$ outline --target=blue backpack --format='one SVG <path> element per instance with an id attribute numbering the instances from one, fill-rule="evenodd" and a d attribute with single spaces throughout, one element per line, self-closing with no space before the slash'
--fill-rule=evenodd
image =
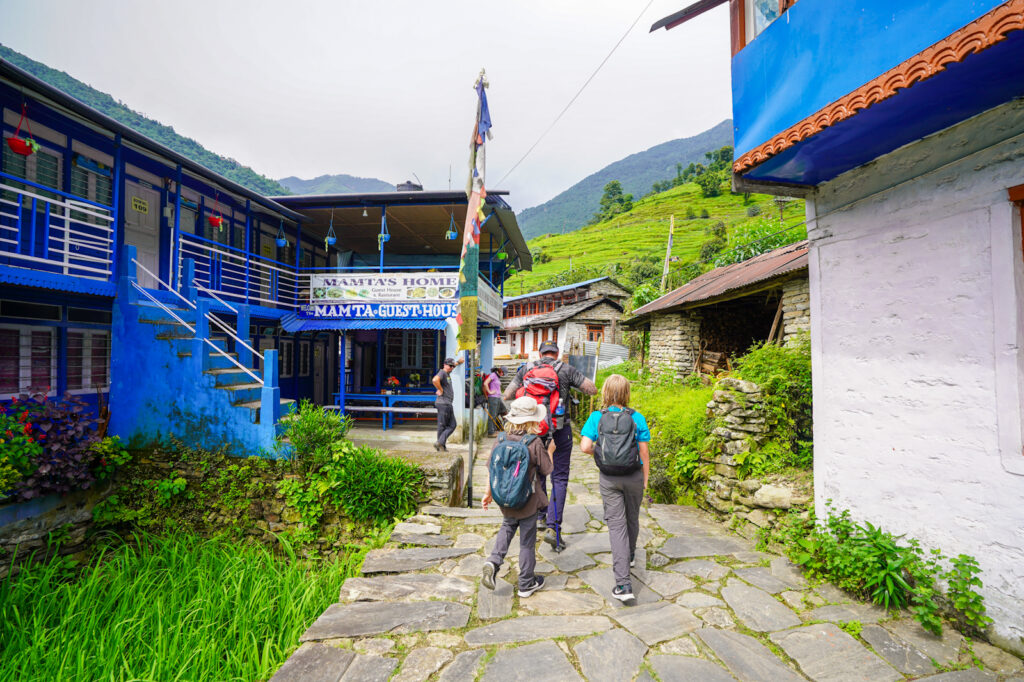
<path id="1" fill-rule="evenodd" d="M 492 450 L 488 466 L 490 487 L 492 498 L 501 507 L 516 509 L 523 507 L 527 503 L 534 491 L 534 484 L 528 477 L 530 458 L 528 446 L 537 436 L 529 434 L 520 441 L 507 440 L 503 432 Z"/>

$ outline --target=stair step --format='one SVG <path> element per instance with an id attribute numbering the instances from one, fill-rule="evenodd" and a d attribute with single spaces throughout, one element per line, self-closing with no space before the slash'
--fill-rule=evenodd
<path id="1" fill-rule="evenodd" d="M 241 403 L 235 403 L 234 406 L 237 407 L 248 408 L 255 411 L 256 414 L 255 423 L 260 423 L 260 409 L 262 405 L 261 401 L 258 400 L 254 401 L 249 401 Z M 282 398 L 278 401 L 282 407 L 281 412 L 282 415 L 287 414 L 289 410 L 284 408 L 289 405 L 293 405 L 296 401 L 294 399 Z"/>
<path id="2" fill-rule="evenodd" d="M 255 389 L 262 389 L 264 384 L 252 382 L 250 383 L 240 384 L 235 384 L 220 386 L 216 387 L 220 389 L 234 392 L 235 391 Z"/>
<path id="3" fill-rule="evenodd" d="M 161 340 L 190 340 L 195 337 L 191 334 L 186 334 L 170 332 L 157 333 L 155 338 Z"/>

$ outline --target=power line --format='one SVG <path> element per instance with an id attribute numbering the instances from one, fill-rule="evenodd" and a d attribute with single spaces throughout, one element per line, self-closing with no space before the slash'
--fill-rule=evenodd
<path id="1" fill-rule="evenodd" d="M 654 0 L 650 0 L 644 8 L 609 52 L 553 121 L 528 150 L 498 182 L 493 185 L 496 187 L 501 186 L 504 182 L 529 155 L 555 126 L 594 78 L 618 48 L 652 4 Z"/>

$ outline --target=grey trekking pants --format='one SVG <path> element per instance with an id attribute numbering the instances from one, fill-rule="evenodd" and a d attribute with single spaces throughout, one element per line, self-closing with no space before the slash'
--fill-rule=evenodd
<path id="1" fill-rule="evenodd" d="M 631 584 L 630 575 L 630 557 L 635 551 L 639 529 L 639 513 L 643 495 L 643 470 L 639 469 L 634 473 L 622 476 L 609 476 L 601 473 L 599 479 L 599 487 L 602 498 L 605 520 L 609 532 L 613 563 L 613 572 L 616 585 Z"/>
<path id="2" fill-rule="evenodd" d="M 527 518 L 519 519 L 505 517 L 496 537 L 494 548 L 487 560 L 500 568 L 509 548 L 513 537 L 518 528 L 520 536 L 520 549 L 518 561 L 519 567 L 519 588 L 524 589 L 529 588 L 533 581 L 536 563 L 536 532 L 537 514 L 531 514 Z"/>

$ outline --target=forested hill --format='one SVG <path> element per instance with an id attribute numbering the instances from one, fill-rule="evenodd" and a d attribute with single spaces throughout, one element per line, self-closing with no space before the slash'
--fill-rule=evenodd
<path id="1" fill-rule="evenodd" d="M 728 119 L 694 137 L 678 139 L 658 145 L 615 162 L 592 174 L 543 204 L 525 209 L 516 215 L 524 236 L 528 239 L 544 234 L 570 232 L 588 224 L 597 207 L 605 185 L 612 180 L 620 181 L 624 191 L 638 198 L 648 193 L 654 183 L 676 175 L 676 163 L 686 167 L 692 162 L 703 162 L 705 151 L 733 145 L 733 132 L 732 121 Z"/>
<path id="2" fill-rule="evenodd" d="M 0 57 L 77 99 L 103 114 L 166 146 L 180 154 L 241 185 L 265 195 L 281 195 L 292 193 L 277 181 L 262 175 L 232 159 L 221 156 L 206 149 L 196 141 L 178 134 L 171 126 L 164 125 L 137 112 L 105 93 L 99 91 L 61 71 L 56 70 L 29 58 L 5 46 L 0 45 Z"/>
<path id="3" fill-rule="evenodd" d="M 387 192 L 395 190 L 395 185 L 375 178 L 367 178 L 357 177 L 345 174 L 338 174 L 334 175 L 325 175 L 307 180 L 292 176 L 278 180 L 279 183 L 295 194 L 332 194 L 355 193 Z"/>

